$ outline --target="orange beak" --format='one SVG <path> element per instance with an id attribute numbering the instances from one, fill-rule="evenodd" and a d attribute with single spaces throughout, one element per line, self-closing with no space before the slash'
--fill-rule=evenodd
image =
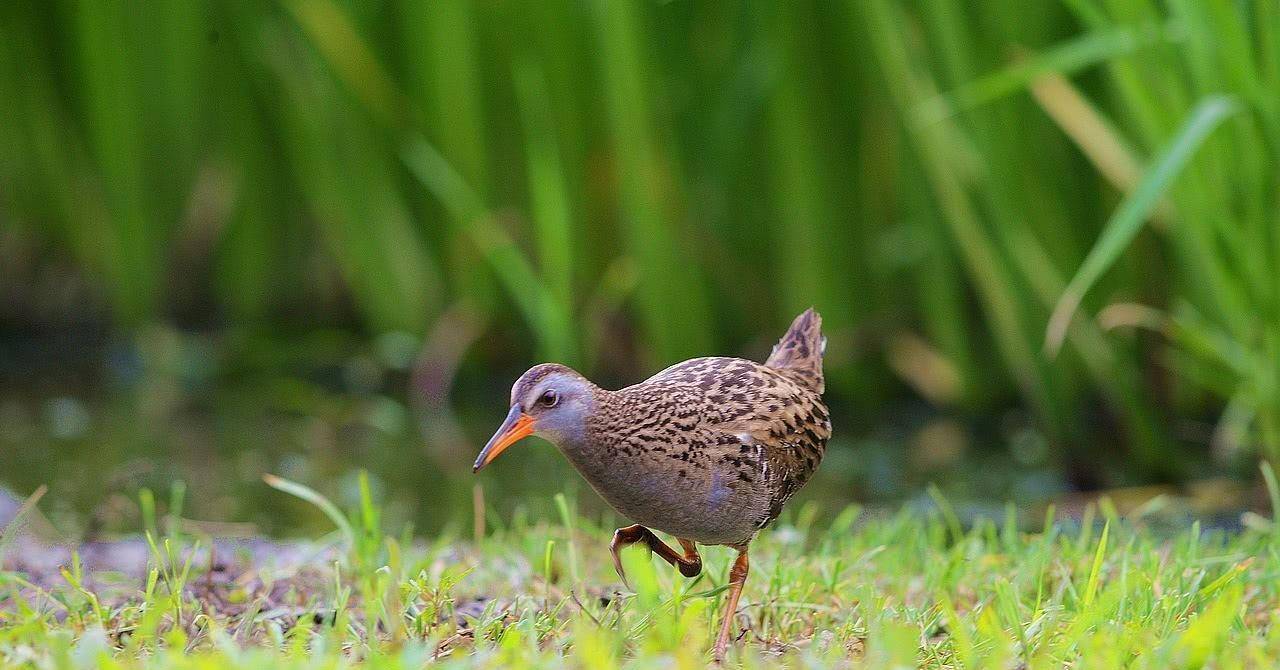
<path id="1" fill-rule="evenodd" d="M 480 453 L 473 467 L 473 472 L 477 472 L 484 467 L 510 446 L 520 440 L 534 433 L 534 419 L 521 411 L 520 407 L 516 405 L 511 408 L 505 420 Z"/>

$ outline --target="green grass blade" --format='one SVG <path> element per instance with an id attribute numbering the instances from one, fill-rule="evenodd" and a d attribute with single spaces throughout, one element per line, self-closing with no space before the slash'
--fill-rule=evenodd
<path id="1" fill-rule="evenodd" d="M 348 13 L 332 0 L 291 0 L 283 4 L 332 67 L 335 73 L 381 122 L 394 126 L 403 123 L 401 111 L 406 106 L 394 82 L 379 62 L 368 40 L 363 37 Z"/>
<path id="2" fill-rule="evenodd" d="M 525 148 L 532 217 L 540 267 L 548 292 L 547 298 L 557 302 L 556 311 L 565 314 L 572 313 L 574 304 L 573 279 L 575 236 L 567 181 L 558 145 L 546 81 L 541 71 L 532 62 L 524 61 L 515 66 L 513 76 L 525 132 Z M 577 346 L 569 340 L 562 355 L 576 354 Z M 573 331 L 571 327 L 565 335 L 571 338 Z"/>
<path id="3" fill-rule="evenodd" d="M 852 3 L 862 14 L 875 54 L 906 125 L 912 148 L 918 155 L 954 243 L 975 285 L 996 343 L 1014 380 L 1040 413 L 1048 420 L 1054 408 L 1047 378 L 1043 375 L 1033 350 L 1031 332 L 1022 317 L 1025 308 L 1009 266 L 988 233 L 957 168 L 958 154 L 956 134 L 942 123 L 923 124 L 908 111 L 931 93 L 931 82 L 917 74 L 916 58 L 901 37 L 906 19 L 897 5 L 885 0 Z"/>
<path id="4" fill-rule="evenodd" d="M 1267 461 L 1261 461 L 1260 467 L 1269 499 L 1272 516 L 1273 527 L 1280 530 L 1280 510 L 1280 483 L 1278 483 L 1273 464 Z"/>
<path id="5" fill-rule="evenodd" d="M 348 547 L 356 547 L 356 535 L 351 524 L 339 508 L 321 494 L 313 489 L 302 484 L 271 474 L 264 474 L 263 479 L 266 484 L 280 491 L 287 493 L 310 503 L 319 509 L 332 521 L 342 534 Z"/>
<path id="6" fill-rule="evenodd" d="M 1218 95 L 1203 99 L 1189 115 L 1181 129 L 1166 145 L 1152 163 L 1133 192 L 1128 195 L 1104 227 L 1102 234 L 1069 284 L 1055 308 L 1046 329 L 1045 347 L 1048 352 L 1056 353 L 1060 348 L 1070 322 L 1085 294 L 1105 271 L 1113 264 L 1133 239 L 1186 163 L 1209 135 L 1222 121 L 1238 111 L 1240 106 L 1230 97 Z"/>
<path id="7" fill-rule="evenodd" d="M 487 261 L 515 304 L 538 335 L 545 356 L 553 360 L 564 360 L 572 356 L 572 326 L 567 307 L 554 298 L 529 261 L 508 233 L 498 225 L 478 194 L 435 148 L 420 135 L 404 144 L 401 156 L 413 176 L 445 205 L 458 220 L 464 222 L 472 241 Z"/>
<path id="8" fill-rule="evenodd" d="M 23 501 L 5 526 L 0 529 L 0 558 L 2 560 L 6 549 L 22 527 L 26 517 L 35 507 L 48 490 L 47 485 L 41 484 L 34 492 Z"/>
<path id="9" fill-rule="evenodd" d="M 1086 610 L 1094 601 L 1099 585 L 1102 566 L 1105 556 L 1111 524 L 1109 520 L 1105 524 L 1092 561 L 1091 568 L 1082 601 L 1083 606 Z"/>
<path id="10" fill-rule="evenodd" d="M 1175 37 L 1168 27 L 1155 27 L 1112 26 L 1101 30 L 1087 33 L 1027 57 L 1001 70 L 975 79 L 923 102 L 913 110 L 924 122 L 932 122 L 944 117 L 972 109 L 1025 89 L 1035 80 L 1048 73 L 1071 74 L 1122 56 L 1129 55 L 1151 46 L 1168 42 Z"/>
<path id="11" fill-rule="evenodd" d="M 618 164 L 618 199 L 627 252 L 647 271 L 636 291 L 640 319 L 645 338 L 651 342 L 651 364 L 673 362 L 712 350 L 713 319 L 701 270 L 681 240 L 677 214 L 682 182 L 668 137 L 659 130 L 666 124 L 651 101 L 652 80 L 661 71 L 650 62 L 648 48 L 654 39 L 642 10 L 644 6 L 596 0 L 592 7 L 601 59 L 604 94 L 614 157 Z"/>

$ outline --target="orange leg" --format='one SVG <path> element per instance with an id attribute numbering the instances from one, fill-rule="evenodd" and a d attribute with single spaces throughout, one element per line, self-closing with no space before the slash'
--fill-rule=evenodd
<path id="1" fill-rule="evenodd" d="M 734 618 L 739 600 L 749 569 L 748 555 L 746 548 L 741 548 L 729 574 L 729 587 L 721 629 L 714 650 L 714 657 L 717 663 L 722 663 L 727 649 L 733 625 Z"/>
<path id="2" fill-rule="evenodd" d="M 625 584 L 627 580 L 620 558 L 620 550 L 624 547 L 644 540 L 650 550 L 656 553 L 671 565 L 678 567 L 682 575 L 691 578 L 701 573 L 702 564 L 694 542 L 684 539 L 678 539 L 685 554 L 680 554 L 666 544 L 648 529 L 637 524 L 616 530 L 610 545 L 616 571 Z"/>

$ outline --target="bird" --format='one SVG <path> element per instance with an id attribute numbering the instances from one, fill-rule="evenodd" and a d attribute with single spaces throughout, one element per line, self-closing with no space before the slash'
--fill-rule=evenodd
<path id="1" fill-rule="evenodd" d="M 809 480 L 821 461 L 831 432 L 829 412 L 822 399 L 825 388 L 822 360 L 826 345 L 819 314 L 811 308 L 798 315 L 763 363 L 732 357 L 701 357 L 674 364 L 640 383 L 613 391 L 601 388 L 576 371 L 558 363 L 541 363 L 529 369 L 512 385 L 508 415 L 478 455 L 472 471 L 479 472 L 513 444 L 533 434 L 554 444 L 604 501 L 635 524 L 616 529 L 610 544 L 615 570 L 626 584 L 620 549 L 641 542 L 688 578 L 696 577 L 703 568 L 697 545 L 726 546 L 738 551 L 730 570 L 723 620 L 713 651 L 715 661 L 722 662 L 729 645 L 734 617 L 749 569 L 748 546 L 758 533 L 778 517 L 787 501 Z M 676 538 L 681 551 L 673 549 L 652 532 L 656 529 Z"/>

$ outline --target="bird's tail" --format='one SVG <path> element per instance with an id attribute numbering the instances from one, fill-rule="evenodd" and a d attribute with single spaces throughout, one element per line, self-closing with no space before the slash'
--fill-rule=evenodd
<path id="1" fill-rule="evenodd" d="M 764 365 L 789 373 L 800 380 L 818 393 L 822 393 L 825 388 L 822 365 L 822 358 L 826 345 L 826 339 L 821 332 L 821 317 L 811 307 L 795 318 L 787 332 L 774 347 Z"/>

